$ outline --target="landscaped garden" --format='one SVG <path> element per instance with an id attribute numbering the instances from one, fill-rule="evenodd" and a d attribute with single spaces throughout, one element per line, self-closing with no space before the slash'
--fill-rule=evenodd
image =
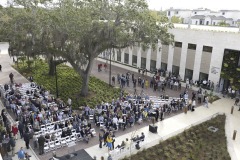
<path id="1" fill-rule="evenodd" d="M 96 107 L 94 106 L 100 104 L 103 102 L 110 102 L 114 99 L 119 98 L 120 94 L 120 89 L 118 89 L 111 87 L 106 83 L 94 77 L 90 77 L 89 88 L 89 96 L 85 97 L 82 97 L 79 95 L 82 83 L 80 76 L 70 67 L 64 64 L 62 64 L 57 66 L 58 87 L 59 93 L 59 97 L 65 101 L 66 103 L 68 98 L 72 98 L 73 106 L 76 110 L 79 106 L 88 105 L 91 107 Z M 56 83 L 55 76 L 48 76 L 48 65 L 42 60 L 37 60 L 32 64 L 30 68 L 27 65 L 27 63 L 19 63 L 18 66 L 14 66 L 21 74 L 27 78 L 30 76 L 33 76 L 35 82 L 51 92 L 49 93 L 56 95 Z"/>
<path id="2" fill-rule="evenodd" d="M 199 125 L 192 127 L 180 134 L 165 141 L 161 142 L 157 145 L 139 152 L 136 154 L 131 156 L 131 160 L 229 160 L 231 159 L 227 150 L 227 146 L 225 132 L 225 123 L 226 115 L 220 115 L 216 117 Z M 212 126 L 218 129 L 216 132 L 210 131 L 208 128 Z M 128 158 L 124 158 L 124 160 L 130 159 L 129 156 Z"/>

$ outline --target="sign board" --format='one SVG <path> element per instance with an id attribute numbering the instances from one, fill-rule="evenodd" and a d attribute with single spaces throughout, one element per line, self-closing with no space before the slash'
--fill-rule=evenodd
<path id="1" fill-rule="evenodd" d="M 211 73 L 216 74 L 220 72 L 220 68 L 218 67 L 216 67 L 212 66 L 211 69 Z"/>

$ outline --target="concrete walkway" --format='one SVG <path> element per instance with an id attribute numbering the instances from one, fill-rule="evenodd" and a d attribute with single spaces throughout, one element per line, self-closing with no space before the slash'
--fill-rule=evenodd
<path id="1" fill-rule="evenodd" d="M 120 144 L 122 140 L 125 140 L 125 138 L 129 138 L 133 135 L 138 135 L 142 132 L 144 132 L 146 136 L 146 139 L 142 148 L 146 147 L 147 148 L 156 144 L 161 140 L 167 139 L 167 138 L 177 134 L 181 132 L 185 129 L 205 121 L 218 113 L 224 113 L 227 115 L 226 124 L 226 133 L 228 144 L 228 149 L 232 160 L 240 160 L 240 140 L 239 136 L 240 128 L 239 124 L 240 120 L 240 113 L 235 106 L 233 115 L 230 114 L 231 107 L 234 103 L 234 100 L 228 99 L 223 98 L 217 101 L 212 104 L 209 104 L 209 109 L 202 106 L 197 108 L 195 112 L 187 113 L 189 114 L 180 114 L 157 123 L 158 127 L 158 134 L 153 134 L 148 131 L 148 127 L 145 127 L 135 131 L 135 132 L 130 133 L 117 137 L 115 144 Z M 12 61 L 6 53 L 8 52 L 2 49 L 1 50 L 0 59 L 0 63 L 3 67 L 2 72 L 0 72 L 0 84 L 4 84 L 9 82 L 8 74 L 12 72 L 15 76 L 15 81 L 19 83 L 24 83 L 29 82 L 15 70 L 11 66 Z M 92 157 L 96 156 L 98 160 L 102 156 L 106 157 L 109 154 L 106 148 L 99 149 L 97 144 L 95 146 L 87 148 L 86 150 Z M 25 147 L 24 141 L 21 139 L 17 139 L 16 151 L 18 151 L 21 146 Z M 30 147 L 30 149 L 26 151 L 31 155 L 32 155 L 31 160 L 37 160 L 39 159 Z M 129 155 L 130 153 L 126 151 L 126 152 L 119 154 L 116 153 L 116 158 L 124 157 L 125 155 Z M 235 129 L 238 132 L 236 140 L 234 142 L 232 139 L 233 132 Z M 123 66 L 123 70 L 127 71 L 129 69 Z M 0 109 L 4 108 L 0 102 Z M 17 160 L 16 155 L 12 160 Z M 137 152 L 133 148 L 132 153 Z"/>
<path id="2" fill-rule="evenodd" d="M 15 82 L 20 83 L 25 83 L 29 81 L 20 74 L 13 68 L 11 66 L 12 62 L 13 62 L 11 58 L 8 56 L 8 52 L 6 48 L 6 46 L 2 47 L 4 48 L 0 48 L 1 50 L 0 59 L 0 63 L 2 66 L 2 72 L 0 72 L 0 85 L 11 82 L 10 81 L 8 76 L 11 72 L 14 74 L 14 78 Z M 24 140 L 22 139 L 20 139 L 20 135 L 17 136 L 19 137 L 18 140 L 16 142 L 15 153 L 19 151 L 22 146 L 26 152 L 32 156 L 30 159 L 33 160 L 39 160 L 39 159 L 35 153 L 30 146 L 30 149 L 26 149 Z M 14 124 L 15 122 L 12 118 L 11 116 L 8 116 L 11 122 L 11 124 Z M 18 158 L 16 154 L 11 158 L 14 160 L 18 160 Z M 2 110 L 2 109 L 6 107 L 4 107 L 1 101 L 0 102 L 0 110 Z"/>

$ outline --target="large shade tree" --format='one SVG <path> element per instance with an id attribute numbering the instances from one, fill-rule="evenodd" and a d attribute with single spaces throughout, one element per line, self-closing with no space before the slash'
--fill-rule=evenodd
<path id="1" fill-rule="evenodd" d="M 167 30 L 173 26 L 168 23 L 168 19 L 164 16 L 157 16 L 150 11 L 145 0 L 75 0 L 41 1 L 34 1 L 26 0 L 24 1 L 18 1 L 14 2 L 17 3 L 25 8 L 30 8 L 32 9 L 41 8 L 41 11 L 38 16 L 38 27 L 34 28 L 39 36 L 35 36 L 36 39 L 40 39 L 42 45 L 45 49 L 45 52 L 40 54 L 50 54 L 63 58 L 69 62 L 76 72 L 81 75 L 83 82 L 81 90 L 81 95 L 84 96 L 88 95 L 88 86 L 90 74 L 93 66 L 94 59 L 101 53 L 106 50 L 117 48 L 119 49 L 133 46 L 140 43 L 144 50 L 149 47 L 156 49 L 158 41 L 165 44 L 172 43 L 173 37 Z M 46 4 L 44 5 L 39 5 L 40 2 Z M 37 42 L 36 45 L 40 45 Z"/>

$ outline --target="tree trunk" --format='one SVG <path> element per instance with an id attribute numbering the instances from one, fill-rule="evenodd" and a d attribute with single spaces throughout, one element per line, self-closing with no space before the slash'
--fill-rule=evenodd
<path id="1" fill-rule="evenodd" d="M 48 63 L 49 67 L 49 73 L 47 73 L 51 76 L 54 76 L 55 74 L 55 63 L 53 59 L 53 57 L 51 57 Z"/>
<path id="2" fill-rule="evenodd" d="M 80 74 L 82 78 L 82 82 L 81 95 L 85 97 L 86 96 L 88 95 L 89 88 L 88 83 L 89 85 L 90 74 L 92 69 L 94 58 L 90 58 L 87 68 L 84 74 Z"/>
<path id="3" fill-rule="evenodd" d="M 82 76 L 82 82 L 81 95 L 85 97 L 88 95 L 89 87 L 88 87 L 90 75 L 89 74 L 80 75 Z"/>

